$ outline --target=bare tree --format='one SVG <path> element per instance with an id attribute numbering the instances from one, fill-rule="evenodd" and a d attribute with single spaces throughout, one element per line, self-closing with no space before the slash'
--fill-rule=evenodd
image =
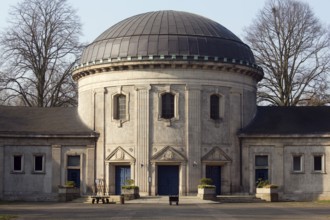
<path id="1" fill-rule="evenodd" d="M 82 47 L 79 42 L 79 37 L 81 34 L 81 24 L 75 10 L 67 4 L 67 0 L 25 0 L 12 8 L 10 15 L 9 26 L 0 36 L 0 46 L 2 53 L 0 70 L 0 89 L 2 93 L 1 97 L 4 104 L 10 104 L 45 107 L 56 106 L 65 106 L 76 105 L 76 87 L 71 77 L 71 70 L 77 61 L 81 53 Z"/>
<path id="2" fill-rule="evenodd" d="M 300 1 L 290 0 L 269 0 L 257 16 L 252 25 L 245 29 L 246 35 L 245 39 L 251 47 L 254 53 L 257 62 L 264 70 L 265 77 L 259 84 L 258 103 L 283 106 L 310 105 L 316 105 L 325 104 L 329 102 L 328 96 L 324 93 L 328 91 L 328 78 L 325 74 L 329 73 L 330 55 L 330 41 L 329 32 L 320 22 L 315 16 L 309 5 Z"/>

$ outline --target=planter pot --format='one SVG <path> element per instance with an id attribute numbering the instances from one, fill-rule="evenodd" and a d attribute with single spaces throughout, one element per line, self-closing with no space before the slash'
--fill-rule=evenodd
<path id="1" fill-rule="evenodd" d="M 278 200 L 278 189 L 276 188 L 256 188 L 256 197 L 264 200 L 267 201 L 273 202 L 277 202 Z"/>
<path id="2" fill-rule="evenodd" d="M 198 188 L 198 194 L 197 196 L 202 199 L 205 200 L 214 200 L 216 197 L 216 188 Z"/>
<path id="3" fill-rule="evenodd" d="M 133 189 L 122 189 L 122 193 L 124 196 L 125 200 L 131 200 L 140 198 L 139 193 L 139 188 L 135 188 Z"/>
<path id="4" fill-rule="evenodd" d="M 58 190 L 58 199 L 60 202 L 64 202 L 73 200 L 80 197 L 80 190 L 79 188 L 71 187 L 59 187 Z"/>

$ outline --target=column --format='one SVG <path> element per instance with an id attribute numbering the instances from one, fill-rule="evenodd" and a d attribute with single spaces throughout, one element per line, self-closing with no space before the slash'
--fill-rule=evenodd
<path id="1" fill-rule="evenodd" d="M 201 176 L 201 85 L 187 85 L 186 88 L 186 95 L 185 93 L 186 99 L 186 149 L 188 158 L 187 171 L 187 191 L 188 195 L 193 195 L 197 193 L 198 186 Z M 197 166 L 194 167 L 194 161 L 197 162 Z"/>
<path id="2" fill-rule="evenodd" d="M 187 195 L 186 186 L 187 180 L 186 182 L 187 171 L 186 173 L 187 168 L 187 164 L 184 162 L 182 162 L 181 165 L 181 169 L 180 182 L 181 180 L 180 185 L 180 195 Z"/>
<path id="3" fill-rule="evenodd" d="M 151 178 L 151 195 L 156 195 L 156 177 L 157 179 L 156 172 L 156 166 L 155 162 L 151 162 L 153 163 L 150 163 L 151 169 L 151 176 L 150 174 Z"/>
<path id="4" fill-rule="evenodd" d="M 107 161 L 107 163 L 105 163 L 105 184 L 104 182 L 105 186 L 105 195 L 109 195 L 110 193 L 110 165 Z"/>
<path id="5" fill-rule="evenodd" d="M 151 89 L 150 85 L 142 85 L 140 86 L 136 86 L 136 129 L 136 162 L 137 164 L 136 182 L 140 189 L 140 195 L 149 195 L 149 184 L 148 180 L 150 167 L 149 164 L 149 104 L 150 106 L 149 99 L 149 90 Z"/>

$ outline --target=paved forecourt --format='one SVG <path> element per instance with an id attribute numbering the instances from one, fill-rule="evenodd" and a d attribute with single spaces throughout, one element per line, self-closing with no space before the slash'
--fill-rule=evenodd
<path id="1" fill-rule="evenodd" d="M 330 203 L 298 203 L 294 202 L 278 203 L 199 203 L 195 204 L 191 203 L 185 203 L 182 201 L 178 206 L 165 203 L 138 203 L 112 204 L 69 203 L 0 203 L 0 218 L 7 215 L 16 216 L 15 220 L 46 219 L 64 219 L 68 220 L 75 219 L 135 219 L 187 219 L 191 220 L 204 219 L 219 219 L 223 220 L 236 219 L 265 219 L 269 220 L 286 219 L 316 219 L 320 220 L 325 219 L 330 220 Z"/>

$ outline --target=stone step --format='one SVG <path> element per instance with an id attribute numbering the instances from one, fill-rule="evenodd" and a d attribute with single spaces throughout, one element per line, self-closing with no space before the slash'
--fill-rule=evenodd
<path id="1" fill-rule="evenodd" d="M 222 203 L 252 203 L 265 202 L 265 201 L 259 198 L 257 198 L 253 195 L 220 195 L 216 197 L 216 200 Z"/>

